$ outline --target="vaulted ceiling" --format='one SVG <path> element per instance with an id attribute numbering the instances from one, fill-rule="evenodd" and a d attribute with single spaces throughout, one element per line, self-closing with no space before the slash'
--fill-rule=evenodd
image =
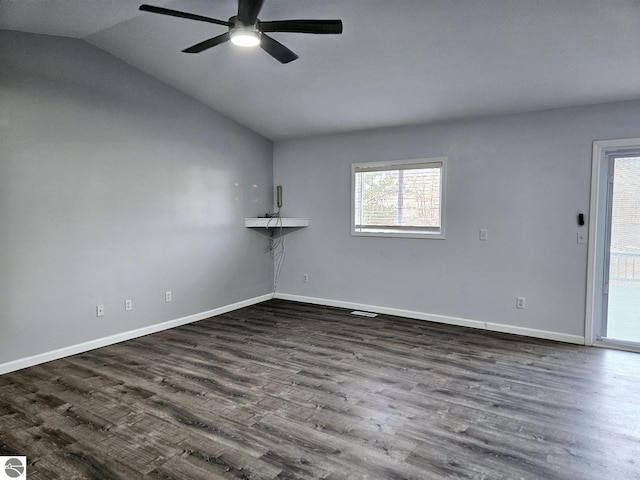
<path id="1" fill-rule="evenodd" d="M 226 27 L 138 11 L 141 2 L 226 20 L 237 13 L 237 0 L 10 0 L 0 0 L 0 28 L 83 39 L 272 139 L 412 124 L 446 121 L 463 118 L 623 100 L 640 99 L 640 0 L 266 0 L 259 19 L 343 19 L 343 35 L 271 34 L 301 57 L 284 66 L 259 49 L 246 50 L 227 43 L 193 56 L 180 50 L 226 31 Z"/>

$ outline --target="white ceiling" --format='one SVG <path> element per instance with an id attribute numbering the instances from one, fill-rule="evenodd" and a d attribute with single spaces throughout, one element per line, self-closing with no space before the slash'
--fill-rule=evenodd
<path id="1" fill-rule="evenodd" d="M 463 118 L 623 100 L 640 99 L 640 0 L 265 0 L 260 20 L 307 18 L 343 19 L 345 34 L 328 36 L 281 33 L 271 35 L 299 54 L 300 59 L 283 66 L 261 50 L 245 50 L 227 43 L 196 55 L 181 53 L 182 49 L 226 31 L 226 27 L 137 11 L 142 2 L 226 20 L 237 12 L 236 0 L 0 0 L 0 28 L 81 38 L 182 91 L 271 139 L 275 139 L 380 127 L 445 121 Z"/>

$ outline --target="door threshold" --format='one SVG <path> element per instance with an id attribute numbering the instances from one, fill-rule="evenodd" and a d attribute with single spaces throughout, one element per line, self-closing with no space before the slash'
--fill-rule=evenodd
<path id="1" fill-rule="evenodd" d="M 640 353 L 640 343 L 636 342 L 620 340 L 603 338 L 599 340 L 596 340 L 593 344 L 593 346 L 604 348 L 608 348 L 628 351 L 638 353 Z"/>

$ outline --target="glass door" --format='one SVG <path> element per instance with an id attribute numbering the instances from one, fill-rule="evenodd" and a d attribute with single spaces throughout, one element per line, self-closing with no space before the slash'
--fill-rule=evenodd
<path id="1" fill-rule="evenodd" d="M 604 257 L 606 262 L 603 297 L 603 313 L 600 338 L 605 341 L 628 343 L 640 345 L 640 151 L 625 155 L 613 155 L 609 157 L 609 183 L 607 221 L 607 240 L 608 254 Z"/>

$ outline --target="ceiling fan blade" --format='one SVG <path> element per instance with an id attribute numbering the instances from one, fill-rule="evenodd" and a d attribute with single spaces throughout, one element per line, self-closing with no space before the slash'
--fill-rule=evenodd
<path id="1" fill-rule="evenodd" d="M 192 46 L 181 51 L 187 53 L 199 53 L 205 50 L 225 42 L 230 39 L 230 33 L 226 31 L 226 33 L 209 39 Z"/>
<path id="2" fill-rule="evenodd" d="M 242 22 L 249 25 L 254 25 L 258 18 L 259 13 L 262 7 L 264 0 L 238 0 L 238 13 L 237 18 Z"/>
<path id="3" fill-rule="evenodd" d="M 270 37 L 262 33 L 260 46 L 264 50 L 270 55 L 281 63 L 285 64 L 295 60 L 300 57 L 292 51 L 277 41 Z"/>
<path id="4" fill-rule="evenodd" d="M 154 13 L 188 19 L 210 23 L 226 26 L 232 26 L 229 22 L 208 17 L 198 15 L 190 13 L 178 11 L 156 6 L 144 4 L 139 7 L 139 10 Z"/>
<path id="5" fill-rule="evenodd" d="M 290 32 L 299 33 L 322 34 L 341 34 L 343 30 L 343 25 L 341 20 L 285 20 L 281 21 L 268 21 L 259 23 L 259 29 L 263 32 Z"/>

